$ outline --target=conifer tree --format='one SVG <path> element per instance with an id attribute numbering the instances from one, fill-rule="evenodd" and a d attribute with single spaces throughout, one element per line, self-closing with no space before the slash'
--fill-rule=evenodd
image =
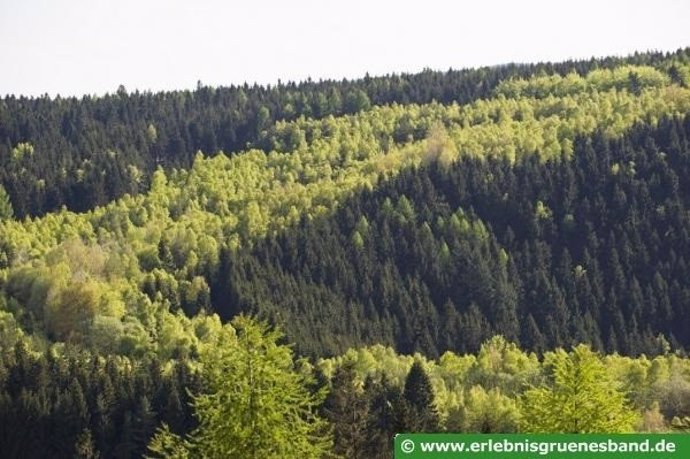
<path id="1" fill-rule="evenodd" d="M 579 345 L 567 354 L 562 351 L 550 355 L 553 359 L 553 381 L 549 384 L 526 391 L 521 400 L 521 413 L 520 430 L 525 432 L 544 433 L 618 433 L 631 432 L 637 420 L 635 413 L 629 406 L 624 393 L 616 387 L 600 358 L 585 345 Z"/>
<path id="2" fill-rule="evenodd" d="M 97 459 L 101 457 L 96 448 L 94 443 L 93 438 L 89 429 L 84 429 L 79 435 L 75 444 L 74 457 L 80 459 Z"/>
<path id="3" fill-rule="evenodd" d="M 433 432 L 439 430 L 439 420 L 434 401 L 434 395 L 430 380 L 420 361 L 415 361 L 412 366 L 406 378 L 403 393 L 405 410 L 404 417 L 406 430 L 410 432 Z"/>
<path id="4" fill-rule="evenodd" d="M 365 457 L 363 450 L 368 436 L 366 423 L 368 414 L 368 399 L 361 386 L 356 379 L 356 374 L 352 365 L 347 363 L 337 369 L 332 379 L 331 389 L 324 403 L 323 411 L 326 418 L 334 427 L 334 452 L 344 457 L 353 458 Z"/>
<path id="5" fill-rule="evenodd" d="M 384 374 L 380 381 L 368 379 L 365 384 L 365 389 L 370 399 L 366 429 L 368 437 L 365 447 L 366 458 L 389 458 L 391 454 L 393 441 L 395 434 L 406 431 L 402 417 L 405 402 L 399 387 L 391 384 Z"/>
<path id="6" fill-rule="evenodd" d="M 245 458 L 286 457 L 321 458 L 332 448 L 332 441 L 325 422 L 316 414 L 316 409 L 323 401 L 324 393 L 311 394 L 308 389 L 313 379 L 297 368 L 290 347 L 278 343 L 282 336 L 278 331 L 269 329 L 266 324 L 257 322 L 245 316 L 239 316 L 232 321 L 233 328 L 225 327 L 216 344 L 202 352 L 201 363 L 203 367 L 204 385 L 202 393 L 194 399 L 194 412 L 200 423 L 187 440 L 175 435 L 164 425 L 154 437 L 148 448 L 158 457 L 181 457 L 185 452 L 202 457 L 241 457 Z"/>

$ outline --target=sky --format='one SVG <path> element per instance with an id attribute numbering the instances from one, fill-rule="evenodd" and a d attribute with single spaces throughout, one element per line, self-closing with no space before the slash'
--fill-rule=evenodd
<path id="1" fill-rule="evenodd" d="M 195 88 L 198 81 L 211 86 L 251 83 L 270 84 L 308 79 L 336 79 L 419 71 L 425 68 L 443 70 L 518 62 L 558 61 L 573 58 L 627 54 L 649 50 L 669 51 L 690 45 L 690 0 L 527 0 L 523 1 L 473 0 L 340 0 L 246 0 L 0 0 L 0 95 L 102 95 L 124 85 L 127 90 L 152 91 Z"/>

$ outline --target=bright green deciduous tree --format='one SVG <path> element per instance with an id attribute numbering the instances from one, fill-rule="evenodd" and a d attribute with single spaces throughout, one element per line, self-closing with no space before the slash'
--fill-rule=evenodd
<path id="1" fill-rule="evenodd" d="M 569 354 L 562 351 L 552 355 L 553 383 L 526 391 L 521 400 L 521 414 L 520 427 L 522 431 L 533 433 L 622 433 L 632 431 L 637 420 L 637 416 L 629 406 L 624 393 L 617 388 L 615 383 L 609 376 L 598 355 L 585 345 L 578 345 Z"/>
<path id="2" fill-rule="evenodd" d="M 225 327 L 216 343 L 202 351 L 201 358 L 204 386 L 203 393 L 194 399 L 194 410 L 200 426 L 186 439 L 182 439 L 165 428 L 159 430 L 149 447 L 156 457 L 185 457 L 224 458 L 282 458 L 286 457 L 319 458 L 326 456 L 332 447 L 332 439 L 326 422 L 316 415 L 316 409 L 323 401 L 325 393 L 314 394 L 308 389 L 312 382 L 312 376 L 296 367 L 291 349 L 287 346 L 278 344 L 283 334 L 244 316 L 239 316 L 232 322 L 233 328 Z"/>
<path id="3" fill-rule="evenodd" d="M 478 385 L 472 387 L 465 393 L 464 402 L 461 412 L 461 419 L 457 426 L 446 426 L 450 429 L 470 433 L 513 433 L 516 429 L 518 411 L 515 400 L 504 394 L 497 387 L 487 391 L 484 387 Z"/>

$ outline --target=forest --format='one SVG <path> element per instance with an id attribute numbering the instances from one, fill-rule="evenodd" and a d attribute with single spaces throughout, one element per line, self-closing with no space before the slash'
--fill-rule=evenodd
<path id="1" fill-rule="evenodd" d="M 669 75 L 678 82 L 687 77 L 681 67 L 673 67 L 673 61 L 687 61 L 687 48 L 670 55 L 659 53 L 641 53 L 624 58 L 615 57 L 558 63 L 512 64 L 474 69 L 439 71 L 362 78 L 358 80 L 289 82 L 267 87 L 247 84 L 227 87 L 208 87 L 199 82 L 196 90 L 155 93 L 128 92 L 124 86 L 104 97 L 43 97 L 5 96 L 0 101 L 0 184 L 9 192 L 17 217 L 42 215 L 65 206 L 70 210 L 85 211 L 126 195 L 149 190 L 152 175 L 159 166 L 166 169 L 191 167 L 196 152 L 200 150 L 212 156 L 222 151 L 232 153 L 244 150 L 249 145 L 260 145 L 257 139 L 277 121 L 292 121 L 301 117 L 316 119 L 356 113 L 379 105 L 402 104 L 453 103 L 464 104 L 492 96 L 497 85 L 512 78 L 528 78 L 535 75 L 564 76 L 570 73 L 585 74 L 594 69 L 610 69 L 624 64 L 655 66 L 671 65 Z M 37 152 L 29 161 L 23 152 Z"/>
<path id="2" fill-rule="evenodd" d="M 625 57 L 371 77 L 361 79 L 215 88 L 201 85 L 193 92 L 129 93 L 124 88 L 104 97 L 37 99 L 6 96 L 0 105 L 0 457 L 391 457 L 395 432 L 686 432 L 690 430 L 690 258 L 690 187 L 683 178 L 690 176 L 690 48 L 672 53 L 648 53 Z"/>

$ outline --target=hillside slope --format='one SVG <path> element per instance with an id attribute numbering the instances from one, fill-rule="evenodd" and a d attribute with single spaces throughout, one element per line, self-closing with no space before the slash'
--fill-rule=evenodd
<path id="1" fill-rule="evenodd" d="M 4 308 L 22 327 L 54 341 L 85 343 L 112 352 L 169 354 L 195 340 L 192 325 L 165 325 L 189 320 L 175 314 L 180 309 L 192 318 L 199 310 L 212 310 L 211 297 L 220 310 L 227 299 L 218 297 L 224 286 L 218 277 L 221 252 L 233 253 L 292 227 L 302 219 L 331 215 L 346 198 L 414 166 L 436 163 L 442 171 L 465 158 L 499 159 L 517 167 L 536 158 L 547 165 L 573 161 L 575 138 L 599 132 L 606 138 L 618 138 L 639 122 L 655 125 L 660 118 L 690 113 L 690 90 L 674 83 L 670 75 L 652 67 L 627 67 L 593 71 L 585 76 L 537 77 L 526 80 L 509 80 L 497 86 L 495 97 L 464 106 L 439 104 L 377 107 L 356 115 L 318 120 L 306 119 L 279 123 L 260 140 L 272 146 L 270 154 L 254 149 L 229 158 L 223 155 L 206 159 L 199 153 L 191 170 L 156 171 L 149 193 L 128 197 L 79 215 L 66 210 L 26 221 L 4 219 L 0 224 L 0 265 Z M 329 299 L 325 296 L 314 306 L 327 310 Z M 521 219 L 533 213 L 533 209 L 519 208 Z M 542 202 L 554 197 L 543 195 Z"/>
<path id="2" fill-rule="evenodd" d="M 266 316 L 279 323 L 302 351 L 317 354 L 373 343 L 386 343 L 404 352 L 437 356 L 448 350 L 476 352 L 483 341 L 498 333 L 532 350 L 539 351 L 586 342 L 603 351 L 633 355 L 662 353 L 660 334 L 677 348 L 690 346 L 690 288 L 687 284 L 690 225 L 690 187 L 681 179 L 690 173 L 690 117 L 663 120 L 656 130 L 640 124 L 620 139 L 611 140 L 601 133 L 576 139 L 572 160 L 542 162 L 535 156 L 513 165 L 504 158 L 485 159 L 465 158 L 446 168 L 438 164 L 407 171 L 345 201 L 332 216 L 301 221 L 300 225 L 249 248 L 223 254 L 218 281 L 211 286 L 214 310 L 226 318 L 243 311 Z"/>
<path id="3" fill-rule="evenodd" d="M 213 156 L 220 150 L 230 153 L 244 150 L 248 144 L 264 147 L 257 139 L 278 120 L 292 121 L 301 116 L 317 119 L 356 113 L 374 106 L 388 104 L 467 103 L 490 97 L 496 86 L 509 78 L 528 78 L 539 74 L 564 75 L 573 72 L 583 75 L 597 68 L 608 69 L 626 64 L 662 67 L 673 61 L 688 62 L 690 50 L 684 49 L 674 53 L 644 53 L 624 58 L 610 58 L 542 64 L 506 65 L 489 68 L 424 72 L 354 80 L 290 83 L 266 87 L 246 85 L 216 88 L 199 85 L 198 90 L 154 93 L 127 92 L 123 87 L 104 97 L 86 96 L 82 98 L 32 98 L 8 96 L 0 100 L 0 183 L 9 193 L 15 212 L 19 217 L 40 215 L 60 209 L 64 205 L 71 210 L 85 211 L 123 196 L 148 190 L 156 168 L 190 168 L 197 150 Z"/>
<path id="4" fill-rule="evenodd" d="M 277 442 L 325 448 L 346 457 L 389 458 L 395 432 L 441 430 L 469 432 L 564 431 L 560 422 L 530 424 L 530 407 L 539 406 L 561 421 L 562 403 L 533 403 L 529 396 L 567 386 L 568 417 L 579 430 L 632 431 L 687 430 L 690 423 L 690 360 L 683 356 L 690 344 L 690 183 L 690 64 L 687 49 L 671 55 L 643 54 L 623 59 L 485 69 L 294 86 L 213 89 L 148 95 L 120 93 L 100 99 L 62 100 L 8 98 L 0 102 L 0 176 L 10 193 L 0 188 L 0 457 L 139 457 L 172 447 L 180 458 L 204 451 L 235 451 L 249 438 L 274 453 Z M 601 401 L 595 417 L 576 400 L 593 396 Z M 312 427 L 295 428 L 295 406 Z M 232 147 L 227 154 L 212 151 L 219 145 Z M 257 317 L 285 331 L 269 330 Z"/>

